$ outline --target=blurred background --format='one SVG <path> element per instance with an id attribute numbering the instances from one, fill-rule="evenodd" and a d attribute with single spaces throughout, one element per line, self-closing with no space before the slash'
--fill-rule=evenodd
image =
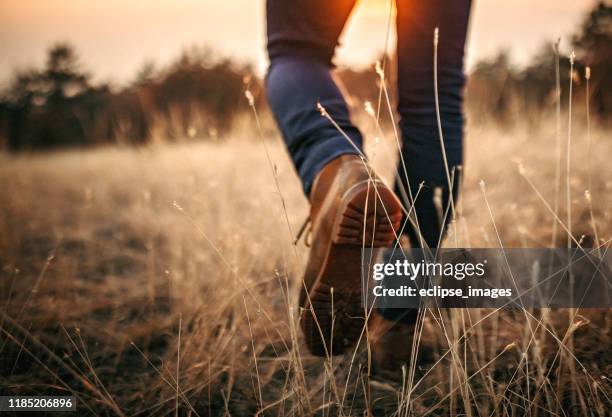
<path id="1" fill-rule="evenodd" d="M 265 114 L 265 106 L 261 87 L 266 68 L 264 2 L 244 0 L 223 3 L 204 1 L 110 1 L 93 4 L 76 0 L 15 2 L 0 0 L 0 11 L 0 112 L 0 147 L 16 151 L 115 143 L 141 144 L 157 140 L 218 139 L 227 135 L 248 106 L 243 97 L 245 83 L 249 83 Z M 593 117 L 603 123 L 612 106 L 610 74 L 612 70 L 612 10 L 610 5 L 589 0 L 538 1 L 482 0 L 474 3 L 466 65 L 470 76 L 467 91 L 468 116 L 492 118 L 501 124 L 520 119 L 536 122 L 542 111 L 555 110 L 554 43 L 560 38 L 561 82 L 565 87 L 569 74 L 568 53 L 576 50 L 577 62 L 573 76 L 578 85 L 583 82 L 585 64 L 592 68 L 591 92 Z M 343 36 L 336 61 L 340 69 L 338 75 L 343 80 L 354 108 L 361 109 L 364 101 L 377 99 L 378 86 L 372 63 L 383 56 L 390 2 L 383 0 L 364 0 L 359 2 Z M 391 32 L 388 52 L 393 52 L 394 36 Z M 579 104 L 583 90 L 577 88 Z"/>

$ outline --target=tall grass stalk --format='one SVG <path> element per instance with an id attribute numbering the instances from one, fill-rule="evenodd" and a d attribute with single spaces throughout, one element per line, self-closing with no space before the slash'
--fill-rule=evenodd
<path id="1" fill-rule="evenodd" d="M 558 216 L 559 212 L 561 186 L 561 162 L 562 158 L 561 135 L 561 94 L 560 71 L 560 54 L 559 50 L 561 39 L 559 37 L 553 46 L 555 61 L 555 118 L 556 122 L 555 126 L 555 146 L 556 150 L 555 169 L 554 202 L 554 211 Z M 557 222 L 553 219 L 552 226 L 552 239 L 551 246 L 556 248 L 557 242 Z"/>
<path id="2" fill-rule="evenodd" d="M 179 397 L 180 387 L 179 383 L 180 379 L 180 352 L 181 342 L 182 320 L 182 314 L 179 314 L 178 340 L 177 345 L 177 350 L 176 373 L 176 386 L 175 409 L 175 417 L 178 417 L 179 409 Z"/>
<path id="3" fill-rule="evenodd" d="M 572 102 L 573 88 L 574 66 L 575 54 L 573 50 L 569 57 L 570 66 L 569 79 L 568 113 L 568 125 L 566 149 L 566 202 L 568 234 L 571 235 L 572 231 L 572 218 L 571 195 L 571 148 L 572 126 Z M 569 249 L 571 247 L 571 237 L 568 236 L 567 244 Z"/>
<path id="4" fill-rule="evenodd" d="M 293 241 L 295 236 L 292 229 L 288 214 L 286 202 L 281 190 L 278 177 L 278 173 L 275 165 L 272 160 L 264 137 L 260 119 L 255 103 L 254 96 L 247 86 L 245 92 L 245 96 L 252 111 L 255 119 L 259 137 L 265 151 L 267 161 L 273 177 L 275 186 L 279 197 L 290 237 L 290 241 Z"/>
<path id="5" fill-rule="evenodd" d="M 591 160 L 592 156 L 592 143 L 591 130 L 590 107 L 590 90 L 591 68 L 586 65 L 585 72 L 585 82 L 586 80 L 585 95 L 586 123 L 587 127 L 587 160 Z M 595 242 L 595 246 L 599 247 L 599 237 L 598 230 L 593 210 L 592 197 L 593 188 L 592 181 L 592 168 L 591 164 L 588 164 L 587 169 L 587 190 L 585 190 L 585 196 L 589 209 L 590 220 Z M 601 250 L 598 250 L 598 256 L 601 257 Z"/>
<path id="6" fill-rule="evenodd" d="M 439 102 L 438 81 L 438 56 L 439 34 L 439 29 L 437 26 L 434 30 L 433 40 L 434 50 L 433 62 L 434 66 L 434 94 L 437 126 L 440 144 L 449 191 L 449 202 L 451 210 L 451 219 L 454 229 L 454 235 L 457 236 L 456 223 L 456 215 L 454 203 L 453 184 L 450 173 L 446 152 L 442 127 Z M 445 222 L 445 217 L 442 221 L 443 226 Z M 441 242 L 441 238 L 437 246 L 439 247 Z"/>
<path id="7" fill-rule="evenodd" d="M 567 246 L 569 255 L 572 247 L 571 237 L 572 235 L 572 222 L 571 165 L 572 109 L 573 87 L 575 52 L 572 50 L 569 56 L 570 67 L 569 74 L 568 112 L 568 124 L 566 150 L 566 210 L 568 233 Z M 570 290 L 570 296 L 573 301 L 574 295 L 574 275 L 571 263 L 568 267 Z M 575 369 L 573 361 L 569 361 L 569 367 L 571 375 L 571 383 L 573 387 L 575 383 Z M 570 326 L 573 321 L 574 317 L 577 313 L 576 309 L 569 308 L 569 316 Z M 559 391 L 562 384 L 562 378 L 559 378 L 557 385 Z M 575 402 L 575 390 L 572 390 L 572 402 Z M 568 335 L 570 336 L 568 343 L 572 346 L 573 340 L 572 335 Z M 568 256 L 568 260 L 572 258 Z"/>

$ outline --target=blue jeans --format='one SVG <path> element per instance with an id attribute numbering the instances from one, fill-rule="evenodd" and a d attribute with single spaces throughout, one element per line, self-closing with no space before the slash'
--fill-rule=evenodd
<path id="1" fill-rule="evenodd" d="M 462 163 L 462 140 L 464 119 L 462 109 L 464 78 L 463 65 L 465 44 L 471 0 L 396 0 L 397 14 L 398 113 L 402 140 L 402 155 L 406 165 L 399 164 L 396 191 L 406 207 L 410 207 L 420 183 L 425 182 L 415 202 L 415 211 L 424 243 L 409 222 L 405 223 L 405 230 L 413 246 L 436 247 L 444 227 L 434 203 L 435 188 L 441 189 L 443 206 L 447 207 L 450 195 L 437 124 L 434 91 L 434 28 L 439 26 L 438 67 L 438 87 L 440 115 L 449 172 Z M 360 150 L 363 142 L 361 132 L 351 122 L 346 102 L 331 75 L 333 55 L 341 32 L 357 0 L 267 0 L 267 20 L 268 52 L 271 63 L 267 77 L 267 93 L 269 102 L 307 196 L 318 172 L 330 161 L 343 154 L 358 154 L 353 145 L 325 118 L 317 111 L 316 104 L 320 103 Z M 460 174 L 455 170 L 454 181 L 458 183 Z"/>

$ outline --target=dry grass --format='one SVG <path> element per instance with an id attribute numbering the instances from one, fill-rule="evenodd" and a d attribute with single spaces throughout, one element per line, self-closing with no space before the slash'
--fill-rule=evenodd
<path id="1" fill-rule="evenodd" d="M 568 311 L 498 312 L 479 310 L 427 311 L 421 345 L 433 353 L 433 359 L 419 361 L 415 379 L 404 387 L 368 380 L 363 345 L 358 350 L 350 369 L 352 355 L 326 360 L 310 357 L 301 341 L 296 320 L 296 293 L 306 248 L 294 247 L 273 177 L 261 142 L 238 138 L 226 143 L 167 145 L 141 149 L 105 149 L 19 157 L 0 155 L 0 252 L 1 280 L 0 391 L 15 394 L 74 393 L 80 412 L 107 415 L 254 415 L 363 415 L 368 408 L 379 415 L 460 415 L 479 416 L 610 415 L 610 310 L 581 311 L 571 320 Z M 504 132 L 488 126 L 469 126 L 466 172 L 462 197 L 457 207 L 460 245 L 496 248 L 500 243 L 491 226 L 495 220 L 504 246 L 550 247 L 554 218 L 535 191 L 518 172 L 517 163 L 523 163 L 526 174 L 549 204 L 554 200 L 555 156 L 555 128 L 545 124 L 538 131 L 517 129 Z M 591 160 L 587 159 L 586 132 L 578 125 L 572 138 L 571 195 L 575 236 L 595 234 L 606 243 L 611 237 L 612 225 L 609 133 L 593 130 Z M 294 234 L 309 208 L 278 138 L 267 142 Z M 394 166 L 385 149 L 393 150 L 395 142 L 384 140 L 367 148 L 381 172 Z M 489 216 L 478 182 L 484 181 L 494 219 Z M 589 169 L 592 173 L 591 207 L 585 197 Z"/>

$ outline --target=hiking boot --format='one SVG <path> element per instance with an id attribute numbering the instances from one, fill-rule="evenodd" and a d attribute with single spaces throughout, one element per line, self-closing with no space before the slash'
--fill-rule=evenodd
<path id="1" fill-rule="evenodd" d="M 341 354 L 356 343 L 365 323 L 364 307 L 362 301 L 362 249 L 389 247 L 395 240 L 402 217 L 401 204 L 391 189 L 376 177 L 359 156 L 344 155 L 328 163 L 315 179 L 310 196 L 311 207 L 310 216 L 312 227 L 312 245 L 305 271 L 303 288 L 300 295 L 301 325 L 309 351 L 318 356 Z"/>

